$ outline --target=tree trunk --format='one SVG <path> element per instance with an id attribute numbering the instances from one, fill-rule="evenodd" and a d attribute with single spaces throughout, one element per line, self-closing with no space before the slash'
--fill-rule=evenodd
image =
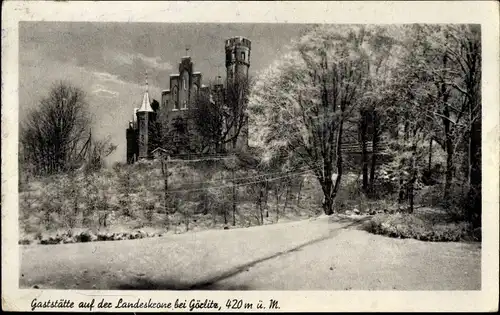
<path id="1" fill-rule="evenodd" d="M 362 191 L 366 194 L 368 190 L 368 168 L 367 145 L 367 110 L 362 110 L 360 114 L 361 115 L 360 120 L 360 125 L 359 129 L 361 149 L 362 169 Z"/>
<path id="2" fill-rule="evenodd" d="M 453 132 L 452 127 L 450 121 L 450 110 L 449 106 L 447 102 L 449 98 L 449 94 L 446 90 L 446 86 L 444 82 L 441 85 L 440 94 L 442 98 L 444 106 L 442 122 L 443 120 L 445 139 L 445 148 L 447 157 L 446 160 L 445 183 L 443 197 L 445 203 L 445 207 L 449 207 L 449 197 L 451 185 L 453 178 L 453 156 L 454 152 L 453 147 Z M 443 65 L 446 69 L 447 60 L 447 56 L 446 53 L 443 57 Z"/>
<path id="3" fill-rule="evenodd" d="M 261 224 L 262 226 L 264 223 L 263 213 L 262 204 L 263 198 L 264 196 L 263 187 L 259 185 L 259 208 Z"/>
<path id="4" fill-rule="evenodd" d="M 297 195 L 297 206 L 299 206 L 300 205 L 301 193 L 302 188 L 304 180 L 302 177 L 301 180 L 299 184 L 299 187 Z"/>
<path id="5" fill-rule="evenodd" d="M 268 181 L 266 179 L 265 184 L 265 202 L 266 214 L 266 218 L 269 217 L 268 207 L 268 203 L 269 191 Z"/>
<path id="6" fill-rule="evenodd" d="M 409 213 L 413 213 L 414 209 L 414 191 L 415 183 L 417 175 L 416 162 L 416 152 L 417 148 L 414 144 L 412 148 L 411 167 L 411 175 L 410 180 L 408 184 L 408 195 L 410 206 Z"/>
<path id="7" fill-rule="evenodd" d="M 454 156 L 453 148 L 453 144 L 451 138 L 451 134 L 446 140 L 446 160 L 445 183 L 444 192 L 443 199 L 444 197 L 445 206 L 447 207 L 449 206 L 449 202 L 451 185 L 453 178 L 453 154 Z"/>
<path id="8" fill-rule="evenodd" d="M 429 152 L 428 163 L 428 167 L 427 169 L 430 177 L 432 165 L 432 147 L 433 141 L 432 137 L 429 141 Z"/>
<path id="9" fill-rule="evenodd" d="M 164 178 L 164 205 L 166 214 L 168 215 L 168 179 L 169 175 L 168 166 L 167 162 L 166 162 L 162 160 L 161 162 L 162 170 L 162 174 Z"/>
<path id="10" fill-rule="evenodd" d="M 205 191 L 203 194 L 203 215 L 207 215 L 208 213 L 208 195 Z M 203 188 L 203 183 L 202 185 L 202 190 Z"/>
<path id="11" fill-rule="evenodd" d="M 333 213 L 333 199 L 331 195 L 325 195 L 325 197 L 323 203 L 323 209 L 325 214 L 328 215 L 332 215 Z M 331 180 L 330 181 L 331 183 Z"/>
<path id="12" fill-rule="evenodd" d="M 281 195 L 280 190 L 281 182 L 282 181 L 278 182 L 275 190 L 276 206 L 276 222 L 278 222 L 279 218 L 279 203 Z"/>
<path id="13" fill-rule="evenodd" d="M 325 177 L 322 183 L 322 189 L 324 194 L 323 207 L 324 212 L 327 216 L 333 214 L 333 184 L 331 172 L 325 172 Z"/>
<path id="14" fill-rule="evenodd" d="M 269 183 L 266 179 L 265 184 L 265 193 L 264 200 L 265 206 L 267 209 L 268 204 L 269 190 Z"/>
<path id="15" fill-rule="evenodd" d="M 335 151 L 337 175 L 335 182 L 333 184 L 332 173 L 332 166 L 330 162 L 325 163 L 324 168 L 324 178 L 321 183 L 324 194 L 323 209 L 326 215 L 331 215 L 334 211 L 333 207 L 334 203 L 334 199 L 339 189 L 343 171 L 342 145 L 343 125 L 343 119 L 341 119 L 339 123 L 339 127 L 335 147 Z"/>
<path id="16" fill-rule="evenodd" d="M 237 146 L 237 137 L 233 135 L 234 138 L 233 138 L 231 142 L 232 144 L 232 149 L 233 151 L 236 150 Z"/>
<path id="17" fill-rule="evenodd" d="M 378 119 L 376 110 L 373 110 L 373 133 L 372 148 L 371 165 L 370 174 L 369 189 L 368 187 L 369 194 L 373 196 L 374 192 L 374 185 L 376 170 L 376 163 L 379 137 L 378 136 Z"/>
<path id="18" fill-rule="evenodd" d="M 284 209 L 283 213 L 285 213 L 288 203 L 288 201 L 290 190 L 290 181 L 287 181 L 286 184 L 287 185 L 285 193 Z"/>
<path id="19" fill-rule="evenodd" d="M 216 225 L 217 221 L 217 215 L 216 211 L 212 211 L 213 225 L 214 226 Z"/>
<path id="20" fill-rule="evenodd" d="M 232 180 L 233 184 L 232 186 L 233 204 L 233 223 L 232 221 L 233 226 L 235 226 L 235 222 L 236 204 L 236 189 L 235 176 L 235 172 L 233 167 L 232 172 Z"/>
<path id="21" fill-rule="evenodd" d="M 400 175 L 399 184 L 400 185 L 398 197 L 398 202 L 400 205 L 403 201 L 405 197 L 405 192 L 404 181 L 402 177 L 402 175 Z"/>
<path id="22" fill-rule="evenodd" d="M 473 124 L 471 129 L 470 155 L 469 159 L 470 163 L 470 170 L 468 200 L 468 205 L 467 218 L 474 228 L 481 227 L 482 212 L 481 197 L 482 193 L 481 184 L 482 179 L 481 170 L 481 119 L 479 118 Z"/>
<path id="23" fill-rule="evenodd" d="M 400 185 L 399 193 L 398 198 L 398 203 L 401 204 L 405 198 L 405 189 L 407 194 L 408 190 L 408 187 L 403 178 L 404 172 L 400 171 L 399 185 Z M 404 134 L 403 136 L 405 144 L 409 139 L 409 119 L 408 114 L 405 114 L 404 129 Z M 401 165 L 401 163 L 399 168 L 404 169 L 405 164 Z"/>
<path id="24" fill-rule="evenodd" d="M 414 185 L 415 179 L 414 181 L 413 177 L 409 184 L 408 191 L 409 204 L 410 204 L 409 212 L 410 214 L 413 213 L 414 209 Z"/>

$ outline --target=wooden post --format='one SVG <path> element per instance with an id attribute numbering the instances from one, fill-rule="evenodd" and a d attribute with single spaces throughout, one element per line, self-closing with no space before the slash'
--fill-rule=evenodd
<path id="1" fill-rule="evenodd" d="M 235 222 L 236 204 L 236 194 L 235 177 L 235 171 L 233 167 L 232 170 L 232 186 L 233 204 L 233 226 L 235 226 Z"/>
<path id="2" fill-rule="evenodd" d="M 259 182 L 259 205 L 260 217 L 261 225 L 265 224 L 264 223 L 263 211 L 262 207 L 262 203 L 264 195 L 264 193 L 262 185 Z"/>
<path id="3" fill-rule="evenodd" d="M 279 204 L 282 192 L 281 189 L 282 180 L 278 180 L 280 181 L 277 181 L 275 190 L 276 208 L 276 222 L 280 221 L 279 220 Z"/>
<path id="4" fill-rule="evenodd" d="M 164 159 L 162 156 L 161 161 L 162 169 L 162 173 L 164 180 L 164 204 L 165 216 L 167 228 L 168 230 L 170 227 L 169 213 L 168 204 L 168 178 L 170 174 L 169 175 L 168 164 L 168 156 Z"/>
<path id="5" fill-rule="evenodd" d="M 269 190 L 268 185 L 268 181 L 266 178 L 265 185 L 265 202 L 266 214 L 266 218 L 269 217 L 268 206 L 268 200 Z"/>
<path id="6" fill-rule="evenodd" d="M 168 206 L 168 176 L 169 178 L 168 163 L 167 159 L 163 159 L 161 160 L 162 170 L 162 174 L 164 178 L 164 203 L 165 211 L 168 212 L 167 210 Z"/>

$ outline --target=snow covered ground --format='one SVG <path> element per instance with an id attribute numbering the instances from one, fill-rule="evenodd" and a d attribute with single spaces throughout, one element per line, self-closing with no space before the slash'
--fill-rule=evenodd
<path id="1" fill-rule="evenodd" d="M 246 228 L 225 230 L 210 230 L 162 237 L 135 240 L 54 245 L 21 246 L 20 288 L 88 289 L 167 290 L 184 289 L 243 290 L 479 290 L 481 286 L 481 249 L 479 243 L 437 243 L 423 242 L 411 239 L 395 239 L 370 234 L 357 228 L 360 223 L 348 218 L 322 216 L 307 220 Z"/>

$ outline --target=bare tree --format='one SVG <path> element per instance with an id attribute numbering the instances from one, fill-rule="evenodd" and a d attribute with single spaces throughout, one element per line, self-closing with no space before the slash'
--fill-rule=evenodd
<path id="1" fill-rule="evenodd" d="M 210 148 L 218 152 L 224 151 L 225 145 L 229 143 L 232 149 L 236 148 L 238 140 L 242 138 L 247 129 L 248 124 L 247 113 L 248 95 L 250 87 L 250 80 L 246 78 L 238 78 L 223 89 L 221 85 L 211 85 L 208 91 L 199 93 L 201 94 L 193 100 L 189 116 L 200 139 L 202 152 Z"/>
<path id="2" fill-rule="evenodd" d="M 212 94 L 210 91 L 202 91 L 199 96 L 195 98 L 189 112 L 191 120 L 197 133 L 198 133 L 201 143 L 201 148 L 202 152 L 208 149 L 212 149 L 216 152 L 221 152 L 224 139 L 224 108 L 223 99 L 222 90 L 214 90 Z"/>
<path id="3" fill-rule="evenodd" d="M 90 121 L 87 110 L 87 105 L 84 92 L 79 88 L 74 86 L 69 83 L 60 81 L 51 88 L 48 96 L 41 100 L 38 107 L 32 110 L 21 126 L 20 141 L 25 161 L 33 166 L 38 174 L 49 174 L 64 171 L 70 168 L 72 164 L 76 160 L 84 142 L 87 138 Z"/>
<path id="4" fill-rule="evenodd" d="M 87 170 L 91 171 L 101 169 L 104 165 L 104 158 L 110 155 L 116 150 L 117 146 L 110 141 L 109 137 L 105 139 L 93 140 L 90 133 L 88 139 L 84 146 L 84 148 L 79 155 L 76 162 L 83 162 Z"/>
<path id="5" fill-rule="evenodd" d="M 248 78 L 243 78 L 239 77 L 226 87 L 225 110 L 225 128 L 223 135 L 224 143 L 231 143 L 232 149 L 236 148 L 238 139 L 243 135 L 242 133 L 246 131 L 248 126 L 247 108 L 249 91 L 251 86 L 251 80 Z"/>
<path id="6" fill-rule="evenodd" d="M 344 27 L 319 27 L 300 39 L 293 51 L 278 64 L 269 68 L 262 76 L 252 91 L 250 102 L 255 119 L 255 134 L 258 142 L 267 147 L 269 152 L 279 154 L 284 150 L 299 158 L 312 169 L 322 188 L 324 196 L 323 208 L 326 215 L 333 214 L 333 201 L 339 189 L 343 171 L 342 147 L 344 126 L 358 104 L 365 89 L 368 73 L 368 62 L 363 46 L 369 36 L 365 32 L 363 27 L 353 26 Z"/>
<path id="7" fill-rule="evenodd" d="M 467 219 L 476 227 L 481 226 L 481 63 L 481 30 L 479 25 L 460 25 L 458 26 L 452 26 L 447 29 L 446 35 L 450 40 L 446 47 L 446 53 L 451 62 L 453 62 L 458 70 L 458 79 L 446 81 L 446 83 L 459 93 L 461 97 L 460 109 L 457 115 L 459 117 L 463 116 L 465 124 L 458 124 L 457 128 L 463 125 L 462 132 L 465 136 L 468 151 L 467 154 L 468 170 L 466 176 L 469 184 L 467 212 Z"/>
<path id="8" fill-rule="evenodd" d="M 481 76 L 481 37 L 479 25 L 450 25 L 446 26 L 430 25 L 425 26 L 415 25 L 409 32 L 409 38 L 416 43 L 409 49 L 418 50 L 412 63 L 416 66 L 412 71 L 421 81 L 432 82 L 422 93 L 428 97 L 435 105 L 427 110 L 430 126 L 429 130 L 433 135 L 430 140 L 439 144 L 446 153 L 446 166 L 443 199 L 447 205 L 450 198 L 450 191 L 452 183 L 456 176 L 456 158 L 461 148 L 468 148 L 467 158 L 463 160 L 473 162 L 476 155 L 470 152 L 479 152 L 479 145 L 476 150 L 472 136 L 473 129 L 480 126 L 481 104 L 480 84 Z M 468 179 L 473 168 L 470 163 L 464 176 Z M 431 162 L 431 150 L 428 157 Z"/>

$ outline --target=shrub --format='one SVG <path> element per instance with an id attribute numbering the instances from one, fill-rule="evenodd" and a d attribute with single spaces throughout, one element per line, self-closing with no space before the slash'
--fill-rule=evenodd
<path id="1" fill-rule="evenodd" d="M 432 186 L 427 186 L 415 195 L 415 203 L 423 206 L 444 208 L 451 221 L 462 221 L 465 217 L 465 208 L 467 200 L 467 187 L 463 184 L 454 183 L 450 188 L 449 197 L 445 201 L 444 199 L 442 186 L 438 185 Z"/>
<path id="2" fill-rule="evenodd" d="M 376 212 L 394 212 L 395 202 L 386 196 L 384 199 L 375 199 L 367 196 L 363 193 L 361 188 L 362 186 L 361 179 L 356 177 L 347 177 L 345 183 L 342 184 L 334 201 L 334 205 L 338 212 L 343 212 L 347 210 L 355 208 L 363 212 L 372 214 Z"/>
<path id="3" fill-rule="evenodd" d="M 19 245 L 29 245 L 31 244 L 31 240 L 29 239 L 20 239 L 18 242 Z"/>
<path id="4" fill-rule="evenodd" d="M 77 242 L 90 242 L 97 238 L 92 232 L 88 231 L 83 231 L 75 236 L 76 243 Z"/>
<path id="5" fill-rule="evenodd" d="M 151 202 L 147 202 L 145 206 L 145 217 L 148 222 L 151 223 L 153 220 L 155 209 L 155 204 Z"/>
<path id="6" fill-rule="evenodd" d="M 92 171 L 77 170 L 71 173 L 34 178 L 21 186 L 19 206 L 20 210 L 19 222 L 21 235 L 38 242 L 44 239 L 44 243 L 63 242 L 85 242 L 93 239 L 110 239 L 107 235 L 78 234 L 58 240 L 48 238 L 52 233 L 65 229 L 100 231 L 105 234 L 122 227 L 126 230 L 134 230 L 145 226 L 170 230 L 174 227 L 185 226 L 183 230 L 187 230 L 221 226 L 225 219 L 229 225 L 233 221 L 232 174 L 231 169 L 221 161 L 210 163 L 188 163 L 178 162 L 169 164 L 168 192 L 165 196 L 163 173 L 159 161 L 147 161 L 130 165 L 116 165 L 111 169 Z M 295 217 L 305 214 L 314 214 L 315 210 L 321 211 L 321 202 L 323 194 L 315 176 L 303 176 L 303 182 L 293 176 L 291 183 L 285 211 L 286 184 L 281 189 L 282 197 L 278 208 L 275 203 L 274 186 L 278 181 L 268 181 L 267 194 L 259 195 L 261 189 L 255 189 L 258 185 L 236 185 L 237 207 L 235 214 L 235 222 L 237 226 L 255 225 L 273 221 L 275 215 L 271 213 L 278 209 L 281 216 L 289 213 Z M 238 168 L 234 175 L 242 183 L 257 181 L 265 174 L 272 177 L 281 170 Z M 299 183 L 301 188 L 300 199 L 300 210 L 297 204 Z M 130 236 L 120 235 L 112 239 L 118 239 Z M 259 197 L 261 201 L 261 207 L 256 204 Z M 261 208 L 264 218 L 259 217 Z"/>
<path id="7" fill-rule="evenodd" d="M 411 238 L 424 241 L 445 242 L 455 242 L 465 240 L 481 240 L 472 235 L 469 224 L 465 222 L 435 223 L 417 214 L 411 214 L 398 213 L 394 214 L 380 214 L 376 215 L 364 225 L 364 229 L 370 233 L 384 235 L 396 238 Z"/>

